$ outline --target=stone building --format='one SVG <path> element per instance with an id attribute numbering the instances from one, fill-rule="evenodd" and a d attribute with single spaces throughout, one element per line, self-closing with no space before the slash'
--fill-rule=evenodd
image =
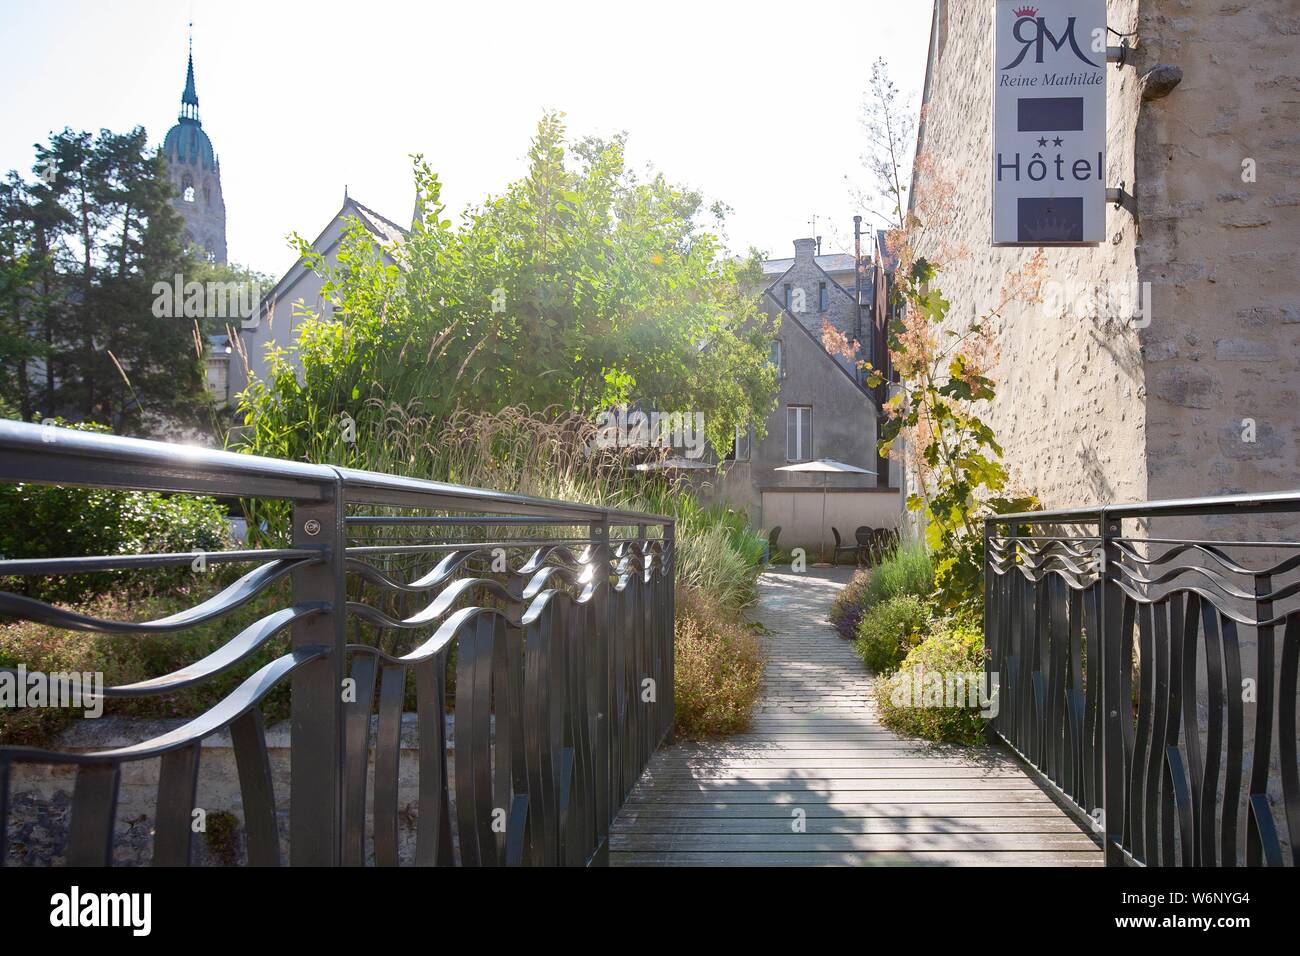
<path id="1" fill-rule="evenodd" d="M 228 373 L 228 394 L 234 396 L 244 390 L 252 377 L 267 378 L 267 348 L 287 348 L 296 341 L 297 330 L 307 312 L 326 319 L 332 315 L 330 302 L 322 294 L 324 280 L 299 259 L 272 289 L 263 291 L 256 314 L 239 330 L 239 342 Z M 385 251 L 406 240 L 407 230 L 347 195 L 342 204 L 313 242 L 312 247 L 322 254 L 328 266 L 336 265 L 339 246 L 350 220 L 356 219 L 374 238 L 386 261 L 392 264 L 393 260 Z"/>
<path id="2" fill-rule="evenodd" d="M 1107 204 L 1106 241 L 1095 246 L 1045 248 L 1044 301 L 1015 303 L 997 323 L 999 396 L 989 413 L 1014 479 L 1050 507 L 1290 489 L 1300 483 L 1300 286 L 1293 263 L 1300 240 L 1300 10 L 1294 0 L 1109 0 L 1108 25 L 1129 47 L 1124 64 L 1106 66 L 1106 186 L 1125 190 L 1123 205 Z M 944 222 L 928 224 L 925 255 L 952 249 L 939 280 L 957 325 L 994 304 L 1005 277 L 1029 261 L 1038 249 L 991 246 L 990 124 L 993 68 L 992 4 L 936 0 L 917 154 L 943 158 L 932 175 L 958 199 Z"/>
<path id="3" fill-rule="evenodd" d="M 201 124 L 191 48 L 178 121 L 166 134 L 162 149 L 176 193 L 173 205 L 184 221 L 183 239 L 188 244 L 197 246 L 216 262 L 227 262 L 226 219 L 221 183 L 219 162 L 211 141 Z"/>
<path id="4" fill-rule="evenodd" d="M 720 499 L 746 513 L 752 525 L 769 529 L 780 525 L 782 547 L 799 546 L 815 549 L 822 543 L 822 510 L 825 503 L 826 542 L 833 525 L 850 541 L 857 526 L 894 527 L 898 514 L 897 488 L 891 487 L 889 462 L 880 463 L 875 451 L 880 406 L 857 363 L 873 358 L 871 287 L 868 280 L 869 254 L 819 254 L 819 239 L 795 239 L 793 257 L 763 262 L 764 289 L 760 308 L 782 320 L 771 357 L 778 370 L 778 402 L 766 423 L 766 434 L 759 440 L 752 430 L 738 435 L 733 452 L 721 465 L 715 488 Z M 867 470 L 871 474 L 822 474 L 778 471 L 781 466 L 828 457 Z M 855 356 L 832 355 L 823 343 L 823 323 L 832 327 L 850 343 L 861 343 Z"/>

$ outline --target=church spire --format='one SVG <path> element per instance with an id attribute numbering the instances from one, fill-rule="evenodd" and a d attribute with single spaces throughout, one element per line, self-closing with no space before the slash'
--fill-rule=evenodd
<path id="1" fill-rule="evenodd" d="M 192 47 L 192 23 L 190 24 L 189 53 L 186 83 L 181 100 L 182 105 L 180 119 L 189 119 L 201 125 L 198 112 L 199 102 L 196 91 L 194 73 Z"/>

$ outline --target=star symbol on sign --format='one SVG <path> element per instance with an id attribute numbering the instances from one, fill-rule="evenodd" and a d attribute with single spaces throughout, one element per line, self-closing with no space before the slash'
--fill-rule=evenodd
<path id="1" fill-rule="evenodd" d="M 1038 141 L 1038 145 L 1041 147 L 1047 147 L 1047 142 L 1046 138 L 1040 138 Z"/>
<path id="2" fill-rule="evenodd" d="M 1063 145 L 1063 139 L 1060 137 L 1056 137 L 1053 141 L 1053 146 L 1059 147 Z"/>

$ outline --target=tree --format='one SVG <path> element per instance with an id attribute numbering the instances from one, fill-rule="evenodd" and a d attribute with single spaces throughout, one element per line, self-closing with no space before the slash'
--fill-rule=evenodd
<path id="1" fill-rule="evenodd" d="M 910 165 L 908 158 L 915 147 L 917 123 L 915 115 L 908 109 L 905 98 L 891 78 L 887 61 L 882 57 L 874 61 L 867 93 L 863 105 L 862 125 L 867 138 L 868 148 L 862 159 L 869 175 L 869 190 L 859 198 L 859 205 L 868 209 L 891 229 L 903 229 L 909 182 Z"/>
<path id="2" fill-rule="evenodd" d="M 1038 503 L 1032 495 L 1012 490 L 996 435 L 981 416 L 996 394 L 996 383 L 988 374 L 996 356 L 995 321 L 1011 302 L 1037 297 L 1042 271 L 1042 254 L 1008 276 L 998 303 L 966 325 L 949 322 L 951 306 L 937 283 L 943 268 L 970 253 L 943 238 L 961 200 L 940 166 L 922 153 L 915 160 L 915 192 L 905 198 L 902 157 L 903 138 L 914 127 L 900 108 L 900 96 L 882 59 L 873 65 L 866 120 L 870 149 L 865 162 L 876 193 L 892 205 L 892 223 L 885 244 L 896 265 L 890 292 L 895 298 L 895 319 L 889 332 L 890 361 L 899 380 L 880 431 L 879 453 L 897 458 L 898 444 L 906 443 L 909 479 L 908 509 L 924 514 L 926 539 L 935 557 L 935 578 L 941 601 L 950 608 L 982 602 L 983 561 L 982 517 L 987 514 L 1032 510 Z M 855 355 L 855 346 L 827 328 L 822 337 L 830 350 Z M 867 365 L 869 386 L 882 385 L 882 372 Z"/>
<path id="3" fill-rule="evenodd" d="M 768 362 L 772 331 L 755 298 L 741 292 L 745 272 L 756 264 L 732 262 L 703 221 L 723 212 L 657 174 L 643 181 L 625 167 L 623 138 L 586 139 L 570 147 L 559 115 L 546 115 L 536 128 L 526 176 L 467 212 L 459 229 L 444 217 L 439 180 L 418 156 L 414 162 L 419 216 L 410 236 L 385 259 L 360 224 L 348 230 L 332 267 L 301 238 L 298 246 L 306 262 L 325 276 L 324 293 L 333 303 L 334 320 L 308 316 L 296 343 L 272 361 L 268 383 L 255 382 L 243 398 L 256 449 L 319 459 L 360 453 L 332 440 L 330 424 L 345 412 L 364 431 L 377 408 L 419 402 L 424 414 L 445 418 L 458 411 L 493 412 L 516 405 L 583 415 L 631 401 L 665 412 L 703 411 L 707 436 L 715 448 L 728 448 L 737 425 L 764 422 L 775 398 L 775 374 Z M 300 375 L 288 360 L 290 353 L 302 363 Z"/>
<path id="4" fill-rule="evenodd" d="M 29 417 L 38 413 L 106 424 L 119 433 L 139 428 L 148 417 L 188 418 L 206 403 L 200 352 L 196 352 L 193 323 L 153 315 L 153 284 L 189 270 L 191 262 L 180 243 L 180 219 L 170 207 L 172 192 L 161 157 L 148 149 L 143 128 L 124 134 L 65 131 L 52 135 L 47 145 L 36 147 L 35 181 L 28 181 L 11 171 L 0 193 L 4 224 L 0 231 L 0 344 L 4 351 L 3 397 Z"/>

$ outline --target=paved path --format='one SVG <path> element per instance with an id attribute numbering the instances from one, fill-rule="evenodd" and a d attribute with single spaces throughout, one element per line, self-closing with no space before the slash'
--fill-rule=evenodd
<path id="1" fill-rule="evenodd" d="M 1101 854 L 1095 843 L 1005 754 L 995 749 L 946 747 L 899 737 L 879 724 L 869 693 L 871 678 L 847 642 L 824 620 L 832 598 L 850 575 L 849 568 L 795 574 L 776 572 L 763 575 L 756 617 L 770 632 L 763 640 L 769 658 L 762 697 L 749 732 L 713 742 L 680 742 L 657 753 L 611 829 L 611 865 L 1101 865 Z"/>

